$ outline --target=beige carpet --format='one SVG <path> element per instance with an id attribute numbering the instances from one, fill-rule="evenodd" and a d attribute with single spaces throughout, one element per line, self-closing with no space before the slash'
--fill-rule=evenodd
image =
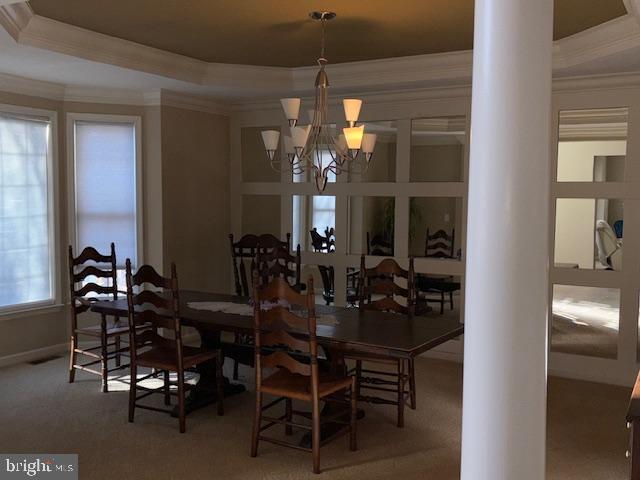
<path id="1" fill-rule="evenodd" d="M 350 453 L 345 436 L 323 448 L 321 452 L 323 475 L 318 477 L 311 474 L 310 454 L 266 444 L 261 445 L 259 457 L 254 459 L 248 456 L 253 397 L 251 391 L 227 400 L 225 417 L 216 417 L 214 406 L 198 411 L 187 417 L 187 434 L 179 434 L 177 421 L 163 414 L 139 410 L 134 425 L 127 422 L 127 395 L 124 391 L 101 394 L 97 378 L 79 372 L 76 384 L 66 384 L 66 359 L 61 358 L 37 365 L 22 364 L 0 370 L 0 451 L 7 453 L 80 453 L 80 479 L 292 479 L 315 478 L 348 479 L 455 479 L 459 477 L 462 375 L 461 365 L 419 358 L 417 365 L 418 411 L 407 410 L 405 429 L 396 428 L 393 408 L 381 406 L 365 406 L 367 417 L 359 422 L 359 451 Z M 552 378 L 549 385 L 548 480 L 627 479 L 627 461 L 624 455 L 628 440 L 624 417 L 630 389 Z M 244 380 L 250 383 L 251 370 L 243 370 Z M 126 388 L 113 382 L 112 388 Z"/>

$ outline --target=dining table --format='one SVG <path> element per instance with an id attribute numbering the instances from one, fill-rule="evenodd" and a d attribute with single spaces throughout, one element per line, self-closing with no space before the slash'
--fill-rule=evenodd
<path id="1" fill-rule="evenodd" d="M 351 307 L 316 305 L 317 325 L 316 335 L 318 344 L 333 362 L 347 354 L 363 353 L 392 358 L 410 359 L 460 336 L 464 333 L 464 326 L 457 318 L 437 316 L 405 316 L 390 312 L 364 311 Z M 222 339 L 222 331 L 252 337 L 254 333 L 254 319 L 249 308 L 250 298 L 241 296 L 186 290 L 180 290 L 179 295 L 180 303 L 179 308 L 182 325 L 195 328 L 199 334 L 202 347 L 214 349 L 221 348 L 225 357 L 233 358 L 246 365 L 253 365 L 254 347 L 245 343 L 239 344 Z M 199 375 L 197 382 L 190 391 L 185 403 L 187 413 L 217 401 L 215 362 L 205 362 L 196 369 Z M 92 303 L 91 310 L 102 314 L 125 318 L 129 314 L 126 297 L 117 300 L 99 301 Z M 233 383 L 225 377 L 224 396 L 228 397 L 245 391 L 245 386 L 239 383 Z M 208 305 L 221 303 L 238 306 L 232 311 L 213 310 L 204 308 Z M 299 332 L 291 332 L 295 335 L 305 336 Z M 148 308 L 143 305 L 135 308 Z"/>

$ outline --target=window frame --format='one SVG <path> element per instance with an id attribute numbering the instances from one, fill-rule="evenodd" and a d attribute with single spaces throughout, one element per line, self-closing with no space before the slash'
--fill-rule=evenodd
<path id="1" fill-rule="evenodd" d="M 49 235 L 49 260 L 51 291 L 51 298 L 45 300 L 4 306 L 0 306 L 0 320 L 8 320 L 31 313 L 46 313 L 51 310 L 56 310 L 63 306 L 61 282 L 61 257 L 59 245 L 60 233 L 60 218 L 58 152 L 58 112 L 53 110 L 41 109 L 9 104 L 0 104 L 0 112 L 8 114 L 43 117 L 48 118 L 50 126 L 47 159 L 47 220 Z"/>
<path id="2" fill-rule="evenodd" d="M 134 182 L 136 203 L 135 207 L 136 229 L 136 267 L 143 265 L 144 239 L 143 228 L 144 224 L 142 158 L 142 116 L 107 114 L 67 112 L 66 117 L 67 164 L 68 224 L 68 242 L 77 253 L 76 181 L 76 157 L 75 126 L 76 122 L 112 123 L 134 124 L 135 155 L 135 177 Z"/>

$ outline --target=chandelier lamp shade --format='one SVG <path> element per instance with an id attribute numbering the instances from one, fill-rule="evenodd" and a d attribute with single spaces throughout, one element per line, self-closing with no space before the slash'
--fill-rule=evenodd
<path id="1" fill-rule="evenodd" d="M 365 125 L 358 125 L 358 120 L 362 106 L 362 100 L 350 98 L 342 100 L 346 124 L 339 134 L 337 127 L 328 121 L 328 94 L 329 82 L 325 67 L 328 62 L 325 56 L 325 24 L 337 15 L 332 12 L 312 12 L 309 17 L 321 23 L 322 30 L 320 56 L 317 61 L 319 68 L 315 82 L 315 93 L 314 108 L 309 111 L 309 125 L 300 125 L 301 98 L 284 98 L 280 100 L 284 115 L 288 122 L 289 134 L 282 135 L 283 157 L 276 157 L 281 138 L 280 130 L 266 130 L 261 132 L 264 145 L 271 166 L 274 170 L 299 175 L 309 171 L 313 178 L 318 191 L 323 193 L 330 174 L 337 175 L 344 173 L 362 174 L 367 170 L 372 157 L 376 142 L 376 134 L 365 132 Z"/>

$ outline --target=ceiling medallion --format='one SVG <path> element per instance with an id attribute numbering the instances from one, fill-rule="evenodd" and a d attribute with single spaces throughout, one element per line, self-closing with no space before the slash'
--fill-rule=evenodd
<path id="1" fill-rule="evenodd" d="M 289 125 L 290 135 L 283 135 L 284 151 L 286 163 L 275 156 L 280 141 L 280 132 L 276 130 L 262 131 L 262 138 L 272 168 L 279 172 L 283 171 L 297 175 L 309 171 L 313 176 L 318 192 L 324 192 L 330 173 L 337 175 L 344 173 L 365 173 L 372 157 L 376 141 L 376 134 L 364 133 L 364 125 L 356 125 L 362 105 L 362 99 L 344 99 L 343 103 L 346 122 L 346 127 L 342 128 L 342 133 L 337 135 L 336 126 L 330 124 L 328 118 L 328 92 L 329 82 L 325 67 L 328 62 L 325 56 L 325 32 L 326 22 L 336 17 L 335 12 L 312 12 L 309 17 L 321 23 L 321 40 L 320 55 L 317 61 L 320 68 L 315 81 L 315 99 L 314 108 L 309 113 L 310 124 L 303 126 L 298 123 L 301 98 L 284 98 L 280 100 Z"/>

